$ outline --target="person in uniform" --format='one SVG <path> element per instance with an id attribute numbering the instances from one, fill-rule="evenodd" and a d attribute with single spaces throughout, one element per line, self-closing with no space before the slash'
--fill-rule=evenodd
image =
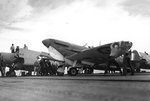
<path id="1" fill-rule="evenodd" d="M 113 44 L 110 46 L 111 50 L 111 52 L 108 58 L 108 60 L 106 68 L 104 74 L 107 74 L 108 70 L 110 70 L 110 65 L 115 65 L 120 72 L 121 76 L 122 74 L 122 73 L 121 69 L 119 65 L 116 61 L 116 59 L 115 61 L 116 55 L 119 49 L 119 44 L 115 43 L 116 44 Z"/>
<path id="2" fill-rule="evenodd" d="M 19 57 L 19 46 L 17 46 L 15 52 L 15 57 Z"/>
<path id="3" fill-rule="evenodd" d="M 16 49 L 16 53 L 19 53 L 19 46 L 17 46 Z"/>
<path id="4" fill-rule="evenodd" d="M 40 58 L 36 58 L 38 59 L 34 62 L 34 75 L 40 76 L 38 75 L 40 75 L 40 71 L 41 67 L 39 61 L 40 63 Z"/>
<path id="5" fill-rule="evenodd" d="M 28 48 L 26 44 L 25 43 L 23 48 L 28 50 Z"/>
<path id="6" fill-rule="evenodd" d="M 11 53 L 14 53 L 15 51 L 15 47 L 13 43 L 11 47 L 10 46 Z"/>
<path id="7" fill-rule="evenodd" d="M 5 68 L 3 59 L 0 53 L 0 66 L 1 76 L 4 77 L 5 73 Z"/>
<path id="8" fill-rule="evenodd" d="M 131 66 L 131 61 L 130 56 L 131 58 L 130 53 L 131 52 L 128 52 L 124 54 L 123 61 L 123 66 L 124 64 L 123 71 L 123 75 L 126 75 L 127 73 L 127 67 L 129 67 L 131 72 L 131 75 L 134 75 L 134 70 L 132 64 Z"/>

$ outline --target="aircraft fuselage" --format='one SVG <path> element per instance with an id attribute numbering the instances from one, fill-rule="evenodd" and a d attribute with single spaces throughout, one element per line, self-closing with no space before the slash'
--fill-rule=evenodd
<path id="1" fill-rule="evenodd" d="M 131 42 L 127 41 L 123 41 L 111 43 L 96 47 L 92 48 L 89 48 L 82 46 L 77 45 L 62 41 L 54 39 L 47 39 L 42 41 L 43 43 L 48 49 L 52 57 L 65 62 L 67 64 L 73 66 L 75 64 L 82 64 L 91 65 L 105 63 L 107 62 L 110 55 L 113 55 L 114 57 L 115 58 L 120 56 L 126 52 L 131 48 L 132 44 Z M 79 62 L 76 62 L 77 61 Z"/>

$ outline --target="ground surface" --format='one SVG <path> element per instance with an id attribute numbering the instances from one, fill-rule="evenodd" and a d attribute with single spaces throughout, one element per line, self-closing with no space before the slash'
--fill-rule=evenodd
<path id="1" fill-rule="evenodd" d="M 133 76 L 128 75 L 126 76 L 121 76 L 117 74 L 109 75 L 104 76 L 100 74 L 94 75 L 88 75 L 84 76 L 84 75 L 75 76 L 75 77 L 70 76 L 66 76 L 58 77 L 60 76 L 39 77 L 18 77 L 4 78 L 0 78 L 0 101 L 150 101 L 150 74 L 148 73 L 144 73 L 140 74 L 136 74 Z"/>

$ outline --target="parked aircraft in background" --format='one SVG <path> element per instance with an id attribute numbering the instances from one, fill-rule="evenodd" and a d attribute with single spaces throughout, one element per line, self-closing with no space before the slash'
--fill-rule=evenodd
<path id="1" fill-rule="evenodd" d="M 137 50 L 132 51 L 134 52 L 135 51 L 135 55 L 134 53 L 135 57 L 139 58 L 138 57 L 140 58 L 135 60 L 139 60 L 137 62 L 138 65 L 135 67 L 139 68 L 137 70 L 138 72 L 142 71 L 139 69 L 150 69 L 150 55 L 149 54 L 145 52 L 144 53 L 142 52 L 138 52 Z"/>
<path id="2" fill-rule="evenodd" d="M 30 75 L 33 70 L 34 72 L 34 64 L 37 59 L 38 56 L 42 57 L 46 57 L 50 59 L 51 60 L 55 61 L 55 59 L 51 57 L 48 53 L 43 52 L 39 52 L 31 50 L 25 49 L 20 48 L 19 51 L 19 53 L 11 53 L 1 52 L 0 54 L 2 55 L 0 55 L 3 60 L 3 61 L 5 65 L 5 66 L 10 68 L 10 70 L 7 74 L 8 76 L 13 75 L 15 75 L 15 71 L 13 70 L 25 70 L 29 72 Z"/>
<path id="3" fill-rule="evenodd" d="M 149 54 L 145 52 L 143 53 L 144 52 L 139 52 L 141 58 L 146 60 L 149 65 L 150 63 L 150 55 Z"/>
<path id="4" fill-rule="evenodd" d="M 131 53 L 131 61 L 132 65 L 135 69 L 135 72 L 141 72 L 141 69 L 150 69 L 150 55 L 149 54 L 145 52 L 146 53 L 140 52 L 136 51 L 138 50 L 133 50 Z M 116 58 L 116 60 L 122 68 L 123 66 L 123 56 Z"/>
<path id="5" fill-rule="evenodd" d="M 98 65 L 104 63 L 106 63 L 108 60 L 111 52 L 115 54 L 115 58 L 120 56 L 129 50 L 132 46 L 132 42 L 126 41 L 115 42 L 103 45 L 96 47 L 89 48 L 82 46 L 77 45 L 62 41 L 54 39 L 46 39 L 42 41 L 44 45 L 48 48 L 49 51 L 51 56 L 56 59 L 62 61 L 64 61 L 66 66 L 69 67 L 68 70 L 68 74 L 71 75 L 77 75 L 79 69 L 83 69 L 85 72 L 86 73 L 92 73 L 94 68 L 95 69 L 101 70 L 101 67 L 97 66 Z"/>

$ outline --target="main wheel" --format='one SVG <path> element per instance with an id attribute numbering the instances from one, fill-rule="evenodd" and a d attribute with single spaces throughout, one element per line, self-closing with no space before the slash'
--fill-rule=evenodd
<path id="1" fill-rule="evenodd" d="M 15 71 L 9 71 L 6 73 L 6 77 L 15 77 L 16 75 Z"/>
<path id="2" fill-rule="evenodd" d="M 76 76 L 78 73 L 77 69 L 75 68 L 70 68 L 70 71 L 69 69 L 68 74 L 72 76 Z"/>

